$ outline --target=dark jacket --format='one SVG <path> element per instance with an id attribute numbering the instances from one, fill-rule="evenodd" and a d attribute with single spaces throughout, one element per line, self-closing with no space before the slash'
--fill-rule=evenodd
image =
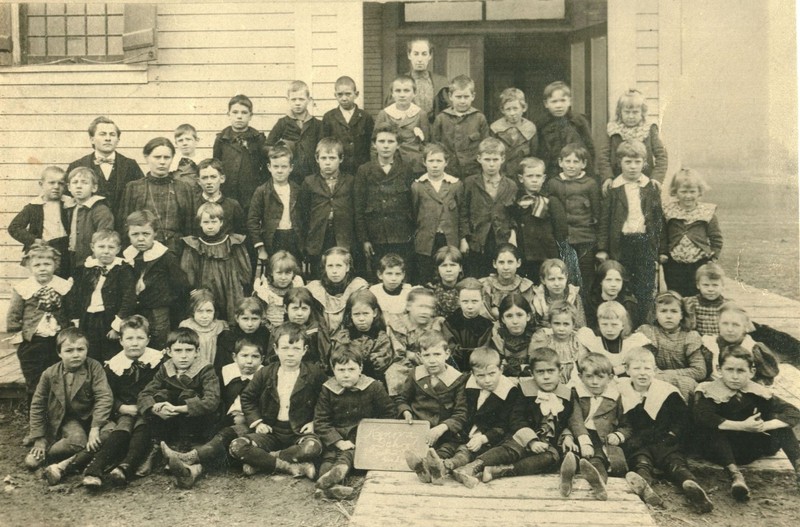
<path id="1" fill-rule="evenodd" d="M 247 232 L 251 243 L 256 246 L 263 245 L 268 253 L 272 254 L 272 244 L 274 235 L 278 228 L 286 204 L 282 203 L 279 197 L 275 192 L 272 178 L 256 189 L 251 199 L 247 215 Z M 292 224 L 292 229 L 297 235 L 300 241 L 298 246 L 303 247 L 304 232 L 302 228 L 301 209 L 297 206 L 300 194 L 300 187 L 293 182 L 289 182 L 290 188 L 290 220 Z"/>
<path id="2" fill-rule="evenodd" d="M 459 371 L 466 372 L 470 371 L 469 356 L 474 349 L 488 344 L 492 335 L 493 322 L 481 316 L 470 319 L 465 318 L 460 306 L 456 311 L 447 316 L 443 325 L 442 332 L 447 340 L 452 359 Z"/>
<path id="3" fill-rule="evenodd" d="M 618 391 L 612 382 L 602 395 L 602 399 L 592 418 L 597 434 L 604 443 L 608 435 L 614 432 L 618 432 L 624 437 L 629 437 L 631 433 L 629 428 L 620 428 L 623 414 L 622 403 Z M 592 395 L 584 385 L 580 382 L 574 387 L 578 402 L 573 413 L 574 417 L 571 423 L 585 420 L 588 416 L 591 409 L 591 403 Z"/>
<path id="4" fill-rule="evenodd" d="M 387 175 L 376 160 L 359 166 L 354 185 L 354 198 L 355 228 L 358 241 L 362 243 L 368 241 L 374 244 L 392 244 L 407 243 L 412 239 L 414 226 L 412 210 L 411 188 L 413 181 L 413 176 L 409 168 L 401 160 L 396 159 Z"/>
<path id="5" fill-rule="evenodd" d="M 240 396 L 246 424 L 252 428 L 262 421 L 266 424 L 272 426 L 276 425 L 279 412 L 280 400 L 278 392 L 278 371 L 280 364 L 276 362 L 267 365 L 258 371 L 250 383 Z M 292 429 L 297 435 L 304 425 L 314 420 L 314 410 L 323 384 L 326 378 L 320 369 L 313 365 L 303 362 L 300 366 L 300 372 L 290 398 L 289 422 Z"/>
<path id="6" fill-rule="evenodd" d="M 36 197 L 30 203 L 26 204 L 23 208 L 11 221 L 8 226 L 8 231 L 11 237 L 23 244 L 23 253 L 27 252 L 36 239 L 42 239 L 43 234 L 44 216 L 44 202 L 40 197 Z M 71 198 L 66 197 L 61 199 L 61 221 L 66 233 L 69 228 L 69 218 L 65 204 L 71 202 Z M 52 241 L 48 239 L 48 244 Z"/>
<path id="7" fill-rule="evenodd" d="M 415 244 L 415 250 L 417 254 L 432 255 L 435 237 L 440 220 L 442 224 L 442 229 L 448 245 L 459 247 L 461 239 L 468 237 L 469 229 L 464 192 L 464 184 L 455 177 L 446 175 L 438 193 L 435 191 L 426 174 L 414 182 L 411 187 L 413 212 L 416 223 Z"/>
<path id="8" fill-rule="evenodd" d="M 620 260 L 620 243 L 622 236 L 622 228 L 628 216 L 629 206 L 623 183 L 618 187 L 616 181 L 609 190 L 606 198 L 603 202 L 603 208 L 600 218 L 598 234 L 598 250 L 607 252 L 611 259 Z M 641 209 L 645 219 L 645 232 L 649 239 L 653 254 L 657 254 L 658 245 L 661 239 L 661 231 L 663 227 L 663 217 L 659 191 L 655 187 L 651 181 L 647 181 L 646 186 L 640 186 L 640 195 Z"/>
<path id="9" fill-rule="evenodd" d="M 100 229 L 114 230 L 114 217 L 104 197 L 98 195 L 90 197 L 83 205 L 75 204 L 67 209 L 67 230 L 70 237 L 75 236 L 75 244 L 71 261 L 72 265 L 76 267 L 82 264 L 86 258 L 92 254 L 91 243 L 92 235 Z M 78 214 L 75 220 L 75 233 L 71 232 L 74 214 Z"/>
<path id="10" fill-rule="evenodd" d="M 440 392 L 431 385 L 431 377 L 427 372 L 424 366 L 418 366 L 411 370 L 402 388 L 396 397 L 398 415 L 402 418 L 404 411 L 410 411 L 415 419 L 426 420 L 434 427 L 445 423 L 451 433 L 458 434 L 463 430 L 467 420 L 467 409 L 464 389 L 467 377 L 448 365 L 446 372 L 438 377 L 445 386 L 445 390 Z"/>
<path id="11" fill-rule="evenodd" d="M 545 193 L 559 200 L 564 207 L 568 229 L 568 241 L 572 244 L 596 242 L 597 237 L 597 231 L 600 215 L 602 211 L 602 204 L 600 187 L 594 179 L 585 175 L 575 179 L 570 179 L 557 175 L 546 182 Z"/>
<path id="12" fill-rule="evenodd" d="M 116 152 L 114 165 L 107 181 L 100 166 L 94 163 L 96 153 L 91 153 L 71 163 L 66 170 L 68 175 L 74 168 L 83 167 L 91 168 L 97 176 L 98 182 L 98 189 L 95 194 L 105 197 L 114 217 L 118 219 L 124 192 L 129 182 L 143 178 L 144 174 L 137 162 Z"/>
<path id="13" fill-rule="evenodd" d="M 137 405 L 141 416 L 151 412 L 153 405 L 157 402 L 168 402 L 174 405 L 186 405 L 188 409 L 188 417 L 194 417 L 208 415 L 215 415 L 220 405 L 220 381 L 214 370 L 214 366 L 195 361 L 185 373 L 178 374 L 171 360 L 167 360 L 161 365 L 150 383 L 141 391 L 137 400 Z"/>
<path id="14" fill-rule="evenodd" d="M 484 245 L 490 230 L 494 232 L 496 245 L 508 242 L 513 226 L 512 210 L 515 204 L 517 186 L 510 178 L 502 177 L 494 199 L 486 191 L 484 179 L 481 174 L 468 177 L 465 181 L 465 198 L 469 228 L 469 239 L 470 250 L 481 254 L 484 250 Z"/>
<path id="15" fill-rule="evenodd" d="M 773 395 L 770 389 L 752 381 L 747 384 L 742 390 L 735 392 L 724 385 L 721 380 L 717 379 L 699 384 L 694 394 L 692 409 L 693 425 L 703 432 L 710 430 L 718 430 L 719 425 L 726 420 L 737 421 L 743 421 L 757 413 L 761 414 L 761 419 L 766 422 L 776 418 L 786 423 L 792 428 L 800 424 L 800 410 L 791 404 L 778 397 Z"/>
<path id="16" fill-rule="evenodd" d="M 559 400 L 562 408 L 553 418 L 554 430 L 547 426 L 547 415 L 543 414 L 541 405 L 536 401 L 539 390 L 532 378 L 519 378 L 521 395 L 512 409 L 510 419 L 510 430 L 513 435 L 513 439 L 523 448 L 527 447 L 531 441 L 539 441 L 547 443 L 556 448 L 561 444 L 564 435 L 580 436 L 586 433 L 585 427 L 576 426 L 573 431 L 568 428 L 574 407 L 577 403 L 577 396 L 563 384 L 559 384 L 553 393 Z"/>
<path id="17" fill-rule="evenodd" d="M 330 378 L 323 385 L 316 406 L 314 414 L 314 430 L 326 447 L 330 447 L 340 440 L 348 440 L 355 443 L 357 428 L 362 419 L 368 418 L 391 419 L 395 416 L 395 405 L 381 383 L 369 377 L 362 375 L 358 380 L 354 387 L 346 389 L 339 384 L 335 378 Z"/>
<path id="18" fill-rule="evenodd" d="M 548 197 L 547 210 L 543 215 L 537 216 L 538 211 L 524 201 L 526 194 L 523 190 L 519 195 L 513 210 L 515 222 L 517 227 L 517 243 L 522 253 L 522 260 L 527 261 L 543 261 L 549 258 L 559 258 L 559 251 L 557 243 L 567 239 L 568 233 L 567 215 L 561 200 L 554 196 Z"/>
<path id="19" fill-rule="evenodd" d="M 135 274 L 133 268 L 120 258 L 115 258 L 107 272 L 101 291 L 103 306 L 103 318 L 107 329 L 113 328 L 119 331 L 119 325 L 122 321 L 135 313 L 136 309 Z M 70 297 L 69 318 L 80 320 L 79 327 L 86 327 L 87 310 L 91 303 L 91 298 L 97 283 L 101 275 L 101 267 L 98 261 L 92 257 L 87 259 L 86 263 L 78 266 L 73 276 L 74 284 Z"/>
<path id="20" fill-rule="evenodd" d="M 181 268 L 177 257 L 163 245 L 157 242 L 151 250 L 144 252 L 142 260 L 137 260 L 136 256 L 140 253 L 131 245 L 123 251 L 123 257 L 129 265 L 133 266 L 136 282 L 140 282 L 145 286 L 137 294 L 137 301 L 139 309 L 152 309 L 162 307 L 170 307 L 172 312 L 175 309 L 175 303 L 182 303 L 188 294 L 190 287 L 186 274 Z M 177 312 L 171 315 L 178 320 Z"/>
<path id="21" fill-rule="evenodd" d="M 265 148 L 266 139 L 263 133 L 250 127 L 239 135 L 229 126 L 217 134 L 213 147 L 213 157 L 222 163 L 226 180 L 222 187 L 223 194 L 236 199 L 242 207 L 247 207 L 256 188 L 267 179 Z"/>
<path id="22" fill-rule="evenodd" d="M 223 223 L 220 232 L 227 234 L 235 233 L 247 236 L 248 232 L 246 224 L 247 217 L 241 204 L 235 199 L 223 195 L 221 199 L 214 202 L 222 207 L 224 215 Z M 199 222 L 195 217 L 193 234 L 197 236 L 202 236 L 202 231 Z M 203 194 L 199 194 L 197 201 L 197 208 L 206 203 L 213 203 L 204 198 Z"/>
<path id="23" fill-rule="evenodd" d="M 317 168 L 315 155 L 317 144 L 322 137 L 322 122 L 312 116 L 304 122 L 301 129 L 296 120 L 288 116 L 284 116 L 279 119 L 271 130 L 266 140 L 266 145 L 269 147 L 282 144 L 290 148 L 293 154 L 293 167 L 289 179 L 299 185 L 303 183 L 304 178 L 315 173 Z"/>
<path id="24" fill-rule="evenodd" d="M 221 386 L 222 411 L 225 422 L 232 423 L 234 415 L 243 415 L 241 404 L 240 395 L 250 383 L 252 379 L 243 377 L 238 365 L 233 362 L 224 366 L 221 370 L 220 376 Z M 264 367 L 259 366 L 258 370 Z"/>
<path id="25" fill-rule="evenodd" d="M 490 393 L 480 408 L 476 406 L 482 390 L 478 385 L 473 376 L 469 376 L 465 386 L 465 394 L 467 405 L 467 422 L 462 432 L 462 437 L 465 441 L 469 441 L 469 434 L 473 426 L 477 429 L 476 431 L 485 435 L 489 441 L 488 446 L 497 446 L 510 432 L 510 420 L 511 412 L 521 395 L 519 388 L 507 377 L 501 377 L 498 387 Z"/>
<path id="26" fill-rule="evenodd" d="M 519 174 L 519 162 L 526 157 L 538 155 L 538 137 L 536 127 L 531 121 L 521 117 L 519 124 L 512 125 L 503 117 L 490 124 L 490 132 L 492 136 L 503 142 L 506 148 L 505 159 L 502 170 L 504 174 L 512 178 L 516 179 Z"/>
<path id="27" fill-rule="evenodd" d="M 337 182 L 332 192 L 322 175 L 316 174 L 306 177 L 301 188 L 299 207 L 302 215 L 303 231 L 305 235 L 305 252 L 309 255 L 316 256 L 321 254 L 325 238 L 330 212 L 333 211 L 333 225 L 336 244 L 349 249 L 355 241 L 353 192 L 354 188 L 354 177 L 340 171 Z"/>
<path id="28" fill-rule="evenodd" d="M 113 396 L 102 365 L 93 359 L 87 358 L 85 363 L 75 372 L 72 386 L 68 389 L 65 382 L 66 369 L 62 361 L 53 365 L 43 372 L 31 401 L 30 414 L 30 427 L 29 436 L 33 439 L 45 438 L 51 441 L 55 440 L 67 414 L 67 404 L 73 416 L 84 422 L 89 422 L 91 428 L 102 428 L 110 417 L 113 401 Z"/>
<path id="29" fill-rule="evenodd" d="M 263 325 L 260 326 L 251 334 L 244 333 L 239 326 L 234 324 L 231 328 L 223 331 L 217 338 L 217 355 L 214 361 L 223 366 L 232 363 L 236 342 L 240 340 L 248 340 L 260 345 L 264 349 L 263 354 L 263 363 L 266 364 L 275 356 L 274 348 L 269 345 L 271 339 L 271 335 L 268 329 Z"/>
<path id="30" fill-rule="evenodd" d="M 459 115 L 451 108 L 447 108 L 437 115 L 431 128 L 431 141 L 442 144 L 449 153 L 448 172 L 462 180 L 471 175 L 481 173 L 481 167 L 477 160 L 478 154 L 478 147 L 481 141 L 489 136 L 489 125 L 484 115 L 478 109 L 470 108 L 464 115 Z"/>
<path id="31" fill-rule="evenodd" d="M 345 119 L 339 107 L 333 109 L 324 114 L 322 121 L 322 130 L 321 137 L 335 137 L 343 143 L 343 160 L 340 166 L 341 171 L 353 174 L 363 164 L 370 160 L 370 151 L 374 122 L 370 114 L 355 106 L 349 124 Z"/>
<path id="32" fill-rule="evenodd" d="M 623 410 L 620 428 L 629 430 L 630 434 L 623 439 L 622 447 L 628 457 L 641 449 L 657 447 L 663 450 L 678 450 L 689 422 L 689 413 L 686 405 L 677 388 L 664 381 L 653 379 L 651 386 L 646 395 L 644 403 L 636 396 L 631 396 L 632 388 L 629 380 L 620 380 L 619 385 Z"/>
<path id="33" fill-rule="evenodd" d="M 659 136 L 659 132 L 657 124 L 652 124 L 649 128 L 649 132 L 642 142 L 646 148 L 647 154 L 645 158 L 645 165 L 642 171 L 647 176 L 660 182 L 664 181 L 668 163 L 667 152 Z M 616 151 L 623 140 L 620 133 L 603 134 L 603 143 L 599 145 L 597 159 L 597 171 L 601 180 L 612 179 L 622 173 Z"/>
<path id="34" fill-rule="evenodd" d="M 572 143 L 578 143 L 587 149 L 589 153 L 589 159 L 585 170 L 588 176 L 596 178 L 593 162 L 595 158 L 595 150 L 592 138 L 591 127 L 585 115 L 574 113 L 569 110 L 565 117 L 555 117 L 548 113 L 541 121 L 536 123 L 539 136 L 538 155 L 546 164 L 546 172 L 548 179 L 557 176 L 561 171 L 558 161 L 562 147 Z"/>
<path id="35" fill-rule="evenodd" d="M 113 409 L 116 416 L 121 405 L 136 405 L 140 393 L 151 381 L 161 366 L 166 357 L 161 351 L 150 348 L 146 348 L 145 352 L 137 361 L 136 367 L 125 355 L 125 351 L 121 351 L 105 363 L 105 372 L 114 397 Z"/>

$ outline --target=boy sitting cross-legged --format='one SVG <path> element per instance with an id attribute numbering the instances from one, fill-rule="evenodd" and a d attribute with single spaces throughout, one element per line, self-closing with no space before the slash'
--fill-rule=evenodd
<path id="1" fill-rule="evenodd" d="M 59 459 L 68 458 L 84 450 L 96 451 L 101 445 L 100 431 L 108 421 L 113 402 L 113 396 L 101 364 L 88 357 L 88 340 L 83 332 L 76 328 L 66 328 L 59 333 L 56 342 L 60 361 L 46 369 L 41 375 L 30 405 L 30 437 L 35 443 L 25 459 L 25 465 L 32 470 L 36 469 L 47 459 Z"/>
<path id="2" fill-rule="evenodd" d="M 290 321 L 275 329 L 273 336 L 278 361 L 269 364 L 257 372 L 253 379 L 240 396 L 245 422 L 253 432 L 233 440 L 230 445 L 230 455 L 242 462 L 244 475 L 251 475 L 258 472 L 271 473 L 278 472 L 290 474 L 295 477 L 305 476 L 313 480 L 316 474 L 313 462 L 321 453 L 322 445 L 319 438 L 314 432 L 314 407 L 326 377 L 316 365 L 302 360 L 308 349 L 307 337 L 301 326 Z"/>
<path id="3" fill-rule="evenodd" d="M 325 382 L 320 393 L 315 410 L 314 428 L 325 446 L 320 467 L 320 476 L 316 484 L 317 489 L 321 490 L 326 497 L 337 499 L 344 499 L 352 496 L 353 488 L 340 485 L 353 467 L 357 427 L 363 418 L 375 418 L 392 419 L 395 414 L 395 405 L 380 382 L 362 374 L 362 356 L 356 351 L 343 347 L 332 352 L 330 361 L 334 376 Z"/>
<path id="4" fill-rule="evenodd" d="M 453 478 L 471 488 L 479 482 L 470 469 L 464 470 L 465 466 L 478 455 L 501 443 L 509 431 L 509 421 L 511 409 L 519 396 L 519 388 L 508 378 L 502 375 L 500 354 L 495 350 L 487 347 L 478 347 L 468 356 L 472 372 L 465 385 L 465 395 L 467 406 L 467 422 L 460 434 L 460 443 L 451 457 L 442 460 L 434 448 L 429 449 L 426 461 L 430 475 L 434 482 L 444 476 L 448 471 L 452 472 Z"/>
<path id="5" fill-rule="evenodd" d="M 533 378 L 519 378 L 522 396 L 518 398 L 511 412 L 510 427 L 513 435 L 497 446 L 482 454 L 474 461 L 463 468 L 464 478 L 473 485 L 477 483 L 477 475 L 483 469 L 482 481 L 486 483 L 500 477 L 537 474 L 555 471 L 561 458 L 560 450 L 574 447 L 572 441 L 567 442 L 566 437 L 585 433 L 580 421 L 571 434 L 567 429 L 576 401 L 569 388 L 560 382 L 560 363 L 557 352 L 549 348 L 539 348 L 532 352 L 530 362 Z"/>
<path id="6" fill-rule="evenodd" d="M 682 489 L 691 503 L 705 514 L 713 510 L 713 504 L 688 467 L 686 457 L 681 448 L 681 439 L 689 420 L 689 411 L 678 389 L 666 382 L 655 378 L 656 372 L 655 358 L 652 352 L 644 348 L 633 348 L 627 353 L 626 368 L 629 378 L 618 380 L 623 410 L 622 427 L 630 427 L 630 435 L 626 437 L 623 432 L 618 431 L 608 436 L 608 444 L 613 445 L 621 444 L 631 470 L 625 476 L 630 487 L 646 503 L 655 506 L 661 506 L 663 501 L 650 486 L 655 477 L 654 470 L 659 468 Z"/>
<path id="7" fill-rule="evenodd" d="M 226 411 L 225 422 L 228 426 L 224 427 L 208 442 L 186 453 L 178 452 L 172 449 L 163 441 L 160 445 L 162 452 L 168 461 L 169 470 L 175 477 L 179 488 L 191 488 L 208 465 L 224 460 L 231 442 L 238 437 L 244 436 L 248 431 L 241 405 L 240 393 L 247 387 L 257 371 L 262 368 L 263 352 L 261 344 L 243 338 L 236 341 L 233 356 L 234 362 L 226 365 L 222 368 L 222 392 L 223 406 Z"/>
<path id="8" fill-rule="evenodd" d="M 589 353 L 578 361 L 579 380 L 574 387 L 577 397 L 577 403 L 572 419 L 582 419 L 588 434 L 577 437 L 582 456 L 580 461 L 575 452 L 566 452 L 561 467 L 561 477 L 560 492 L 566 498 L 572 491 L 572 480 L 579 467 L 583 476 L 592 486 L 595 496 L 602 500 L 608 499 L 605 487 L 609 473 L 622 478 L 627 471 L 624 454 L 619 446 L 608 445 L 608 437 L 617 430 L 622 413 L 619 393 L 614 382 L 613 366 L 607 356 L 597 353 Z M 630 435 L 630 430 L 619 430 L 622 436 Z"/>
<path id="9" fill-rule="evenodd" d="M 436 471 L 436 455 L 441 458 L 449 458 L 453 456 L 461 443 L 459 436 L 467 421 L 467 405 L 464 387 L 468 377 L 446 363 L 450 356 L 445 337 L 438 330 L 427 330 L 419 339 L 419 360 L 421 364 L 411 370 L 402 388 L 396 398 L 399 415 L 410 423 L 414 418 L 427 420 L 431 426 L 427 438 L 428 447 L 436 449 L 436 454 L 423 458 L 408 450 L 405 455 L 409 467 L 416 472 L 421 481 L 441 484 L 442 474 L 431 474 L 429 460 L 430 456 Z"/>

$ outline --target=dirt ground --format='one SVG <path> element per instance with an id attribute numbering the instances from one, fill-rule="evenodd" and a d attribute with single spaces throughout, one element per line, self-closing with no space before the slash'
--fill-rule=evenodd
<path id="1" fill-rule="evenodd" d="M 0 407 L 0 475 L 4 479 L 4 492 L 0 493 L 0 526 L 27 526 L 129 526 L 142 525 L 179 527 L 193 525 L 251 525 L 255 523 L 285 527 L 329 527 L 346 526 L 356 500 L 337 503 L 312 498 L 313 484 L 307 480 L 295 480 L 282 476 L 244 478 L 236 467 L 206 476 L 191 490 L 177 490 L 168 475 L 161 473 L 133 482 L 126 488 L 89 492 L 80 486 L 80 477 L 74 476 L 56 487 L 48 487 L 38 472 L 30 473 L 22 463 L 26 450 L 21 445 L 25 425 L 22 411 L 7 404 Z M 753 498 L 748 505 L 737 504 L 729 495 L 727 479 L 721 470 L 703 469 L 697 471 L 698 480 L 708 490 L 716 509 L 709 515 L 696 515 L 673 485 L 661 482 L 655 488 L 667 502 L 666 509 L 650 511 L 658 525 L 664 527 L 707 526 L 750 527 L 760 525 L 795 527 L 800 519 L 800 494 L 795 485 L 793 475 L 782 473 L 760 473 L 747 475 Z M 350 477 L 348 483 L 360 488 L 363 477 Z"/>

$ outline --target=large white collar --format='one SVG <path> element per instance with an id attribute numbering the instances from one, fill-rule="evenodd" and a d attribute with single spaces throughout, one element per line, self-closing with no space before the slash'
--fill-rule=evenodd
<path id="1" fill-rule="evenodd" d="M 446 365 L 446 368 L 443 374 L 437 376 L 446 386 L 450 386 L 461 377 L 461 373 L 450 365 Z M 427 371 L 424 366 L 420 365 L 415 368 L 414 374 L 414 378 L 418 381 L 431 375 Z"/>
<path id="2" fill-rule="evenodd" d="M 442 181 L 452 184 L 457 183 L 460 179 L 446 173 L 443 176 Z M 429 174 L 427 172 L 415 181 L 422 183 L 430 180 Z"/>
<path id="3" fill-rule="evenodd" d="M 492 392 L 502 400 L 506 400 L 510 391 L 515 385 L 512 381 L 502 374 L 498 386 Z M 483 390 L 476 382 L 474 375 L 470 375 L 466 385 L 466 389 L 472 389 Z"/>
<path id="4" fill-rule="evenodd" d="M 383 110 L 386 114 L 395 119 L 405 119 L 414 117 L 422 111 L 420 107 L 413 103 L 412 102 L 407 110 L 401 110 L 397 108 L 396 103 L 394 103 L 387 107 Z"/>
<path id="5" fill-rule="evenodd" d="M 621 175 L 615 177 L 612 183 L 612 187 L 616 188 L 620 187 L 624 185 L 629 182 Z M 643 174 L 638 178 L 638 183 L 639 187 L 645 187 L 649 183 L 650 179 Z"/>
<path id="6" fill-rule="evenodd" d="M 701 393 L 718 404 L 722 404 L 727 402 L 738 393 L 750 393 L 758 396 L 764 399 L 771 399 L 773 394 L 771 390 L 767 387 L 751 380 L 741 390 L 734 390 L 726 386 L 720 378 L 715 380 L 701 383 L 697 386 L 695 391 Z"/>
<path id="7" fill-rule="evenodd" d="M 644 394 L 645 399 L 644 404 L 644 411 L 654 420 L 655 420 L 665 400 L 673 393 L 681 394 L 676 387 L 669 383 L 658 379 L 653 379 L 651 384 L 646 394 Z M 636 391 L 632 386 L 629 378 L 618 380 L 618 387 L 622 402 L 624 412 L 626 413 L 641 404 L 643 395 Z"/>
<path id="8" fill-rule="evenodd" d="M 127 357 L 124 351 L 120 351 L 116 355 L 106 362 L 106 366 L 114 373 L 119 376 L 123 375 L 124 372 L 131 367 L 133 360 Z M 147 347 L 143 355 L 137 359 L 137 360 L 155 369 L 160 363 L 163 357 L 163 352 L 152 348 Z"/>
<path id="9" fill-rule="evenodd" d="M 64 208 L 74 207 L 75 203 L 74 199 L 70 196 L 63 196 L 60 198 L 60 202 Z M 44 205 L 51 202 L 49 200 L 45 200 L 43 196 L 39 195 L 31 199 L 30 204 L 37 205 Z"/>
<path id="10" fill-rule="evenodd" d="M 66 280 L 58 276 L 54 275 L 50 282 L 43 285 L 38 283 L 34 277 L 30 277 L 17 284 L 14 288 L 17 293 L 25 300 L 30 299 L 36 292 L 45 287 L 50 287 L 57 293 L 63 296 L 69 292 L 73 284 L 72 278 Z"/>
<path id="11" fill-rule="evenodd" d="M 600 396 L 615 402 L 620 397 L 620 393 L 616 386 L 616 383 L 612 381 L 607 386 L 603 393 Z M 582 382 L 577 382 L 574 387 L 575 387 L 577 395 L 581 398 L 594 396 Z"/>
<path id="12" fill-rule="evenodd" d="M 79 204 L 74 199 L 68 203 L 65 202 L 65 208 L 68 208 L 81 206 L 87 208 L 91 208 L 95 204 L 100 201 L 106 199 L 102 196 L 98 195 L 93 195 L 84 202 Z"/>
<path id="13" fill-rule="evenodd" d="M 158 241 L 155 241 L 153 247 L 143 252 L 143 258 L 144 262 L 149 262 L 157 259 L 164 255 L 169 249 Z M 133 266 L 135 257 L 139 254 L 139 251 L 131 245 L 126 248 L 123 252 L 123 257 L 129 265 Z"/>
<path id="14" fill-rule="evenodd" d="M 253 375 L 246 376 L 242 375 L 238 365 L 234 362 L 224 366 L 221 370 L 223 385 L 226 386 L 232 381 L 236 379 L 251 380 Z M 264 365 L 259 365 L 256 371 L 260 370 Z"/>
<path id="15" fill-rule="evenodd" d="M 342 394 L 346 389 L 334 377 L 330 377 L 324 384 L 329 390 L 338 395 Z M 367 389 L 375 380 L 367 376 L 362 374 L 354 386 L 349 390 L 362 391 Z"/>
<path id="16" fill-rule="evenodd" d="M 103 266 L 95 256 L 90 256 L 85 259 L 84 266 L 86 268 L 102 267 Z M 122 265 L 123 259 L 119 257 L 115 257 L 111 264 L 107 265 L 109 270 L 117 266 Z"/>

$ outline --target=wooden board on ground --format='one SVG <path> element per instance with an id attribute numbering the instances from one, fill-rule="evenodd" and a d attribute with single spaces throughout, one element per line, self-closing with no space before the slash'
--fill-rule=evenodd
<path id="1" fill-rule="evenodd" d="M 785 332 L 800 340 L 800 302 L 730 279 L 725 286 L 725 298 L 733 301 L 747 311 L 753 321 L 770 326 L 780 331 Z"/>
<path id="2" fill-rule="evenodd" d="M 413 421 L 410 425 L 403 420 L 369 419 L 364 419 L 359 423 L 354 464 L 357 469 L 389 471 L 410 471 L 403 454 L 409 449 L 423 457 L 427 451 L 426 436 L 430 426 L 427 421 Z"/>
<path id="3" fill-rule="evenodd" d="M 587 483 L 581 479 L 576 479 L 572 495 L 568 498 L 561 497 L 558 491 L 558 475 L 529 476 L 501 479 L 469 489 L 448 478 L 441 486 L 420 483 L 414 473 L 369 471 L 351 520 L 352 527 L 380 526 L 384 527 L 416 525 L 431 527 L 502 525 L 506 527 L 527 526 L 606 525 L 647 526 L 656 525 L 645 506 L 638 497 L 628 491 L 624 479 L 610 477 L 608 485 L 609 501 L 598 501 L 592 496 Z"/>

